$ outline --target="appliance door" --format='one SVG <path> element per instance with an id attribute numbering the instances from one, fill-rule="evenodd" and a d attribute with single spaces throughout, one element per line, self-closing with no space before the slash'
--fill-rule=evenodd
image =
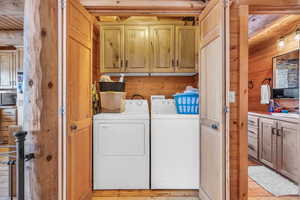
<path id="1" fill-rule="evenodd" d="M 15 93 L 2 93 L 1 96 L 1 105 L 16 105 L 17 94 Z"/>
<path id="2" fill-rule="evenodd" d="M 199 119 L 188 119 L 181 118 L 177 119 L 173 118 L 167 119 L 152 119 L 151 122 L 151 189 L 199 189 Z"/>
<path id="3" fill-rule="evenodd" d="M 95 120 L 94 125 L 94 189 L 149 189 L 149 120 L 142 120 L 138 121 L 132 120 L 113 120 L 101 121 Z"/>

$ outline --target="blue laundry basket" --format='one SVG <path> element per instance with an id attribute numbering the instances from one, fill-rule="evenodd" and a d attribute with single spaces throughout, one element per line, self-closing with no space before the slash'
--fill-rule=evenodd
<path id="1" fill-rule="evenodd" d="M 186 93 L 182 93 L 174 95 L 176 105 L 176 109 L 178 114 L 199 114 L 199 93 L 193 92 L 188 92 Z"/>

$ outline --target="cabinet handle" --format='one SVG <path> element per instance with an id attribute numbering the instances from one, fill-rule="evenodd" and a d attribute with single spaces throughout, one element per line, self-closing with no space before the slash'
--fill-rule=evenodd
<path id="1" fill-rule="evenodd" d="M 126 60 L 125 63 L 125 71 L 128 67 L 128 60 Z"/>
<path id="2" fill-rule="evenodd" d="M 123 68 L 123 60 L 121 60 L 121 68 Z"/>
<path id="3" fill-rule="evenodd" d="M 281 136 L 281 132 L 282 130 L 281 129 L 277 129 L 276 132 L 277 136 L 281 137 L 279 136 Z"/>
<path id="4" fill-rule="evenodd" d="M 248 132 L 254 135 L 256 135 L 258 134 L 254 131 L 248 129 Z"/>
<path id="5" fill-rule="evenodd" d="M 175 62 L 173 58 L 172 61 L 172 67 L 175 67 Z"/>
<path id="6" fill-rule="evenodd" d="M 177 60 L 176 63 L 177 67 L 179 67 L 179 60 Z"/>
<path id="7" fill-rule="evenodd" d="M 277 133 L 276 133 L 277 132 L 277 129 L 276 128 L 272 128 L 272 135 L 277 135 Z M 276 131 L 276 132 L 275 131 Z"/>
<path id="8" fill-rule="evenodd" d="M 248 120 L 248 123 L 250 124 L 254 124 L 256 123 L 252 120 Z"/>
<path id="9" fill-rule="evenodd" d="M 248 148 L 254 151 L 255 151 L 255 149 L 252 145 L 248 144 Z"/>

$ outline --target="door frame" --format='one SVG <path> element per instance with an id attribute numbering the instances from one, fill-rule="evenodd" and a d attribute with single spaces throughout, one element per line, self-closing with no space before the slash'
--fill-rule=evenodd
<path id="1" fill-rule="evenodd" d="M 243 11 L 249 14 L 281 14 L 300 15 L 300 1 L 296 0 L 291 0 L 287 3 L 283 3 L 283 1 L 279 0 L 275 0 L 271 1 L 267 0 L 239 0 L 240 6 L 248 6 L 248 9 Z M 248 176 L 240 176 L 239 181 L 240 185 L 247 183 L 247 187 L 240 188 L 240 193 L 243 192 L 248 195 L 248 184 Z M 246 153 L 242 153 L 239 157 L 241 167 L 242 166 L 248 166 L 248 155 L 246 160 L 243 158 Z M 248 115 L 248 105 L 239 104 L 242 111 L 241 115 L 246 116 Z M 248 70 L 246 71 L 241 71 L 239 76 L 248 81 Z M 240 140 L 239 146 L 241 147 L 245 146 L 246 148 L 248 145 L 248 139 Z M 247 169 L 241 168 L 239 174 L 247 174 Z M 239 91 L 247 90 L 248 87 L 242 86 L 240 84 Z M 300 118 L 299 120 L 299 131 L 300 129 Z M 299 195 L 300 193 L 300 183 L 299 185 Z M 241 26 L 246 25 L 242 22 Z M 242 50 L 245 54 L 246 49 Z M 243 133 L 247 135 L 247 132 Z M 247 156 L 248 154 L 246 150 Z M 248 25 L 247 30 L 248 32 Z M 248 98 L 248 92 L 247 95 Z M 300 107 L 300 101 L 299 104 Z M 240 149 L 242 151 L 244 150 Z M 299 163 L 300 166 L 300 160 Z M 247 46 L 248 47 L 248 43 Z"/>
<path id="2" fill-rule="evenodd" d="M 67 28 L 65 23 L 67 18 L 66 6 L 67 2 L 66 0 L 57 0 L 60 7 L 58 14 L 58 24 L 59 22 L 58 31 L 58 58 L 58 66 L 60 74 L 59 79 L 59 108 L 61 109 L 62 115 L 59 116 L 59 155 L 58 162 L 59 196 L 59 200 L 67 200 L 67 145 L 67 120 L 65 110 L 67 106 L 66 98 L 67 82 L 67 73 L 66 69 L 67 65 L 67 59 L 66 44 L 67 46 L 66 32 Z M 226 127 L 224 139 L 224 149 L 226 153 L 223 154 L 223 163 L 225 163 L 224 177 L 225 191 L 224 190 L 226 200 L 230 200 L 230 185 L 229 178 L 230 180 L 229 157 L 229 132 L 229 121 L 230 117 L 228 116 L 225 120 Z M 180 10 L 176 12 L 168 13 L 158 12 L 158 14 L 154 14 L 153 9 L 148 11 L 143 11 L 142 15 L 145 16 L 199 16 L 199 13 L 194 11 L 187 11 L 183 14 Z M 229 91 L 229 81 L 230 83 L 229 74 L 229 54 L 226 54 L 226 71 L 224 71 L 226 74 L 226 91 Z M 114 13 L 114 15 L 119 16 L 130 15 L 128 11 L 120 9 L 118 13 Z M 229 106 L 225 93 L 224 95 L 224 102 Z M 106 16 L 107 12 L 102 14 L 97 14 L 97 16 Z M 228 41 L 229 39 L 229 34 L 227 34 L 225 40 Z M 226 26 L 229 31 L 228 23 Z M 230 49 L 228 44 L 227 50 Z M 229 13 L 225 13 L 228 17 Z"/>
<path id="3" fill-rule="evenodd" d="M 282 0 L 273 0 L 272 4 L 267 0 L 241 0 L 237 3 L 243 7 L 244 11 L 249 9 L 248 13 L 255 14 L 284 14 L 300 14 L 299 7 L 300 9 L 300 2 L 297 0 L 290 0 L 289 5 L 283 5 Z M 66 13 L 62 10 L 66 1 L 57 0 L 60 7 L 58 14 L 58 39 L 59 37 L 58 50 L 59 62 L 58 64 L 60 76 L 59 77 L 59 108 L 63 108 L 66 104 L 65 98 L 66 96 L 66 52 L 64 51 L 66 44 L 66 38 L 62 37 L 66 33 L 64 21 L 66 18 Z M 66 193 L 66 172 L 65 164 L 67 156 L 66 153 L 66 119 L 61 115 L 59 116 L 59 160 L 58 158 L 59 196 L 59 200 L 67 200 Z M 226 135 L 226 146 L 225 144 L 226 152 L 226 183 L 226 199 L 230 200 L 230 190 L 234 187 L 241 187 L 230 183 L 230 176 L 231 172 L 230 165 L 230 157 L 232 154 L 229 150 L 231 141 L 237 138 L 230 138 L 230 133 L 231 125 L 227 126 Z M 239 185 L 243 184 L 247 184 L 248 180 L 244 178 L 249 178 L 245 175 L 248 171 L 238 169 L 240 175 L 241 175 L 238 181 Z M 237 105 L 243 109 L 239 112 L 239 116 L 244 118 L 246 121 L 247 111 L 248 108 L 240 104 Z M 247 139 L 239 140 L 240 151 L 246 151 L 241 147 L 247 145 Z M 237 75 L 247 80 L 248 72 L 242 71 Z M 239 194 L 245 193 L 247 194 L 248 187 L 243 187 L 239 189 Z M 166 16 L 162 13 L 154 14 L 153 11 L 148 11 L 150 16 L 156 15 L 159 16 Z M 241 84 L 238 89 L 240 91 L 244 91 L 247 87 L 245 89 L 245 84 Z M 241 160 L 240 165 L 248 165 L 247 160 Z M 120 9 L 119 15 L 129 15 Z M 230 82 L 229 72 L 227 73 L 226 82 Z M 245 52 L 246 49 L 244 45 L 240 52 Z M 227 39 L 231 39 L 232 35 L 226 35 Z M 195 12 L 191 12 L 191 16 L 196 16 Z M 242 20 L 240 26 L 246 21 Z M 143 12 L 143 15 L 147 15 L 147 12 Z M 176 12 L 175 12 L 170 15 L 176 15 Z M 181 12 L 177 15 L 183 15 Z M 243 122 L 247 125 L 247 121 Z M 229 123 L 228 118 L 226 123 Z M 188 16 L 188 13 L 184 14 Z"/>

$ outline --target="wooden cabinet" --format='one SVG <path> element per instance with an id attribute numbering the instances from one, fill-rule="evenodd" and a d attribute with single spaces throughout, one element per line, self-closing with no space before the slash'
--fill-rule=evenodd
<path id="1" fill-rule="evenodd" d="M 191 26 L 176 26 L 176 68 L 175 72 L 195 72 L 196 65 L 198 58 L 197 41 L 196 42 L 197 36 L 197 32 L 195 27 Z"/>
<path id="2" fill-rule="evenodd" d="M 300 133 L 299 132 L 298 126 L 299 125 L 280 121 L 278 122 L 277 139 L 278 137 L 277 144 L 277 149 L 278 153 L 277 158 L 277 168 L 279 172 L 293 180 L 295 180 L 299 181 L 298 179 L 300 171 L 299 170 L 299 146 L 300 148 L 299 137 Z"/>
<path id="3" fill-rule="evenodd" d="M 7 144 L 9 139 L 9 126 L 13 125 L 17 125 L 17 109 L 14 107 L 6 107 L 8 108 L 3 107 L 1 108 L 0 109 L 0 144 Z"/>
<path id="4" fill-rule="evenodd" d="M 0 89 L 9 89 L 16 88 L 17 84 L 16 69 L 16 62 L 15 64 L 16 59 L 16 55 L 15 51 L 4 51 L 0 52 Z"/>
<path id="5" fill-rule="evenodd" d="M 24 55 L 24 51 L 23 47 L 18 47 L 16 51 L 16 68 L 17 72 L 23 72 Z"/>
<path id="6" fill-rule="evenodd" d="M 277 141 L 276 130 L 277 126 L 277 122 L 276 121 L 271 119 L 261 118 L 260 121 L 259 141 L 260 154 L 259 157 L 260 161 L 266 165 L 272 168 L 276 168 L 277 152 L 276 145 Z"/>
<path id="7" fill-rule="evenodd" d="M 148 26 L 125 26 L 125 71 L 128 72 L 149 72 L 149 56 L 148 46 L 149 48 Z"/>
<path id="8" fill-rule="evenodd" d="M 151 71 L 154 72 L 173 72 L 175 71 L 174 66 L 175 68 L 175 60 L 174 56 L 175 50 L 174 46 L 175 42 L 174 37 L 174 26 L 172 25 L 158 25 L 154 26 L 150 26 L 150 31 L 151 53 Z"/>
<path id="9" fill-rule="evenodd" d="M 101 68 L 101 73 L 112 72 L 120 73 L 125 72 L 196 72 L 198 60 L 197 35 L 197 28 L 193 26 L 165 25 L 101 25 L 100 42 L 101 48 L 100 52 Z"/>
<path id="10" fill-rule="evenodd" d="M 124 26 L 122 25 L 119 26 L 117 25 L 113 26 L 105 26 L 101 27 L 100 42 L 101 47 L 100 54 L 101 68 L 101 72 L 124 72 Z"/>
<path id="11" fill-rule="evenodd" d="M 296 122 L 277 118 L 273 118 L 269 115 L 256 116 L 248 115 L 248 148 L 249 156 L 256 159 L 260 162 L 269 167 L 272 168 L 278 172 L 294 181 L 299 183 L 300 164 L 300 134 L 298 126 L 300 126 Z M 257 137 L 258 141 L 255 140 Z"/>

